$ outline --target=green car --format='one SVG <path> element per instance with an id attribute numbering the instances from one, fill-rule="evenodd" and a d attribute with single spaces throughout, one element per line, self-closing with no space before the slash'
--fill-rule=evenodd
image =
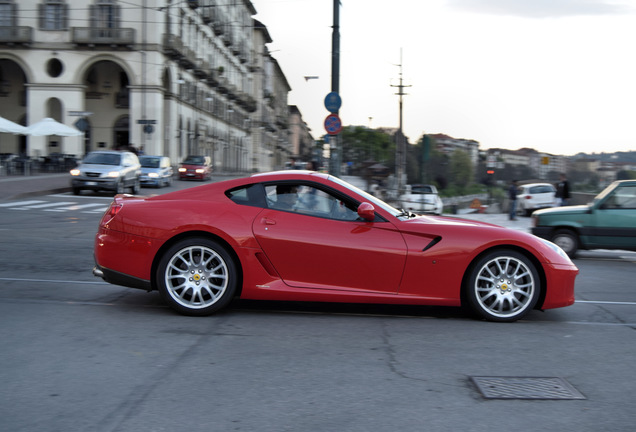
<path id="1" fill-rule="evenodd" d="M 578 249 L 616 249 L 636 251 L 636 180 L 615 181 L 594 198 L 593 202 L 587 205 L 560 207 L 535 211 L 532 216 L 533 220 L 532 234 L 551 241 L 561 247 L 570 257 L 574 257 Z"/>

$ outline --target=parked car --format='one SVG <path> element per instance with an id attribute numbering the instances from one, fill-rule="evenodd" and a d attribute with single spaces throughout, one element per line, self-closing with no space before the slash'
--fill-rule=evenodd
<path id="1" fill-rule="evenodd" d="M 187 315 L 209 315 L 227 306 L 233 298 L 288 301 L 309 301 L 454 306 L 466 305 L 480 317 L 494 321 L 515 321 L 534 309 L 547 309 L 568 306 L 574 303 L 574 284 L 578 269 L 560 248 L 531 234 L 478 222 L 439 216 L 419 216 L 393 207 L 342 180 L 323 173 L 289 170 L 218 182 L 151 197 L 118 195 L 101 219 L 94 243 L 95 274 L 110 283 L 148 290 L 157 290 L 174 310 Z"/>
<path id="2" fill-rule="evenodd" d="M 192 179 L 201 180 L 206 180 L 210 178 L 212 173 L 212 167 L 211 158 L 208 156 L 187 156 L 181 164 L 178 170 L 180 180 Z"/>
<path id="3" fill-rule="evenodd" d="M 170 186 L 172 182 L 173 170 L 170 159 L 165 156 L 156 156 L 144 155 L 138 157 L 141 165 L 141 176 L 140 178 L 142 186 L 151 186 L 155 187 Z"/>
<path id="4" fill-rule="evenodd" d="M 536 210 L 546 208 L 554 207 L 558 204 L 555 197 L 556 189 L 552 184 L 546 183 L 531 183 L 518 186 L 519 191 L 517 197 L 517 213 L 529 216 Z"/>
<path id="5" fill-rule="evenodd" d="M 569 256 L 574 257 L 578 249 L 619 249 L 636 251 L 636 180 L 615 181 L 594 198 L 593 202 L 587 205 L 561 207 L 537 211 L 532 215 L 533 219 L 532 234 L 550 240 L 560 246 Z"/>
<path id="6" fill-rule="evenodd" d="M 443 210 L 443 204 L 436 188 L 434 185 L 420 184 L 406 185 L 406 193 L 400 196 L 400 204 L 404 209 L 418 213 L 428 213 L 440 215 Z"/>
<path id="7" fill-rule="evenodd" d="M 130 188 L 133 194 L 139 193 L 140 183 L 141 167 L 138 158 L 134 153 L 125 151 L 95 151 L 87 154 L 78 166 L 70 171 L 72 191 L 75 195 L 79 195 L 82 190 L 90 190 L 97 191 L 102 190 L 113 191 L 117 194 L 123 194 L 126 188 Z"/>

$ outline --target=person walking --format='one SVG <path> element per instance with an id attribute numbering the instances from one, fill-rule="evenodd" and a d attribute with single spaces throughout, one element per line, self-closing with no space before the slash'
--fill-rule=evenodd
<path id="1" fill-rule="evenodd" d="M 570 198 L 569 183 L 566 177 L 565 173 L 561 173 L 559 182 L 556 185 L 556 190 L 555 197 L 557 202 L 557 206 L 567 206 Z"/>
<path id="2" fill-rule="evenodd" d="M 509 219 L 512 220 L 516 220 L 517 198 L 518 189 L 517 180 L 513 180 L 510 186 L 508 191 L 509 195 L 510 206 Z"/>

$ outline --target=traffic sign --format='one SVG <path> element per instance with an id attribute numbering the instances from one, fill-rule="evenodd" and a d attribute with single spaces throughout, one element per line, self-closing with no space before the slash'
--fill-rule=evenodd
<path id="1" fill-rule="evenodd" d="M 340 117 L 336 114 L 332 113 L 326 117 L 324 124 L 326 132 L 330 135 L 335 135 L 339 134 L 342 130 L 342 123 Z"/>
<path id="2" fill-rule="evenodd" d="M 338 112 L 342 104 L 342 100 L 340 96 L 337 92 L 330 92 L 326 97 L 324 103 L 325 107 L 329 112 L 334 113 Z"/>
<path id="3" fill-rule="evenodd" d="M 83 117 L 79 118 L 74 124 L 75 127 L 82 132 L 86 132 L 88 130 L 89 126 L 88 121 Z"/>

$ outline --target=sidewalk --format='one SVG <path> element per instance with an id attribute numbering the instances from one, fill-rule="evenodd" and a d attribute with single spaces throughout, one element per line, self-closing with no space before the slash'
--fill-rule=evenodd
<path id="1" fill-rule="evenodd" d="M 70 191 L 70 177 L 69 173 L 58 173 L 56 174 L 46 174 L 27 176 L 6 176 L 0 177 L 0 201 L 16 199 L 39 195 Z"/>

